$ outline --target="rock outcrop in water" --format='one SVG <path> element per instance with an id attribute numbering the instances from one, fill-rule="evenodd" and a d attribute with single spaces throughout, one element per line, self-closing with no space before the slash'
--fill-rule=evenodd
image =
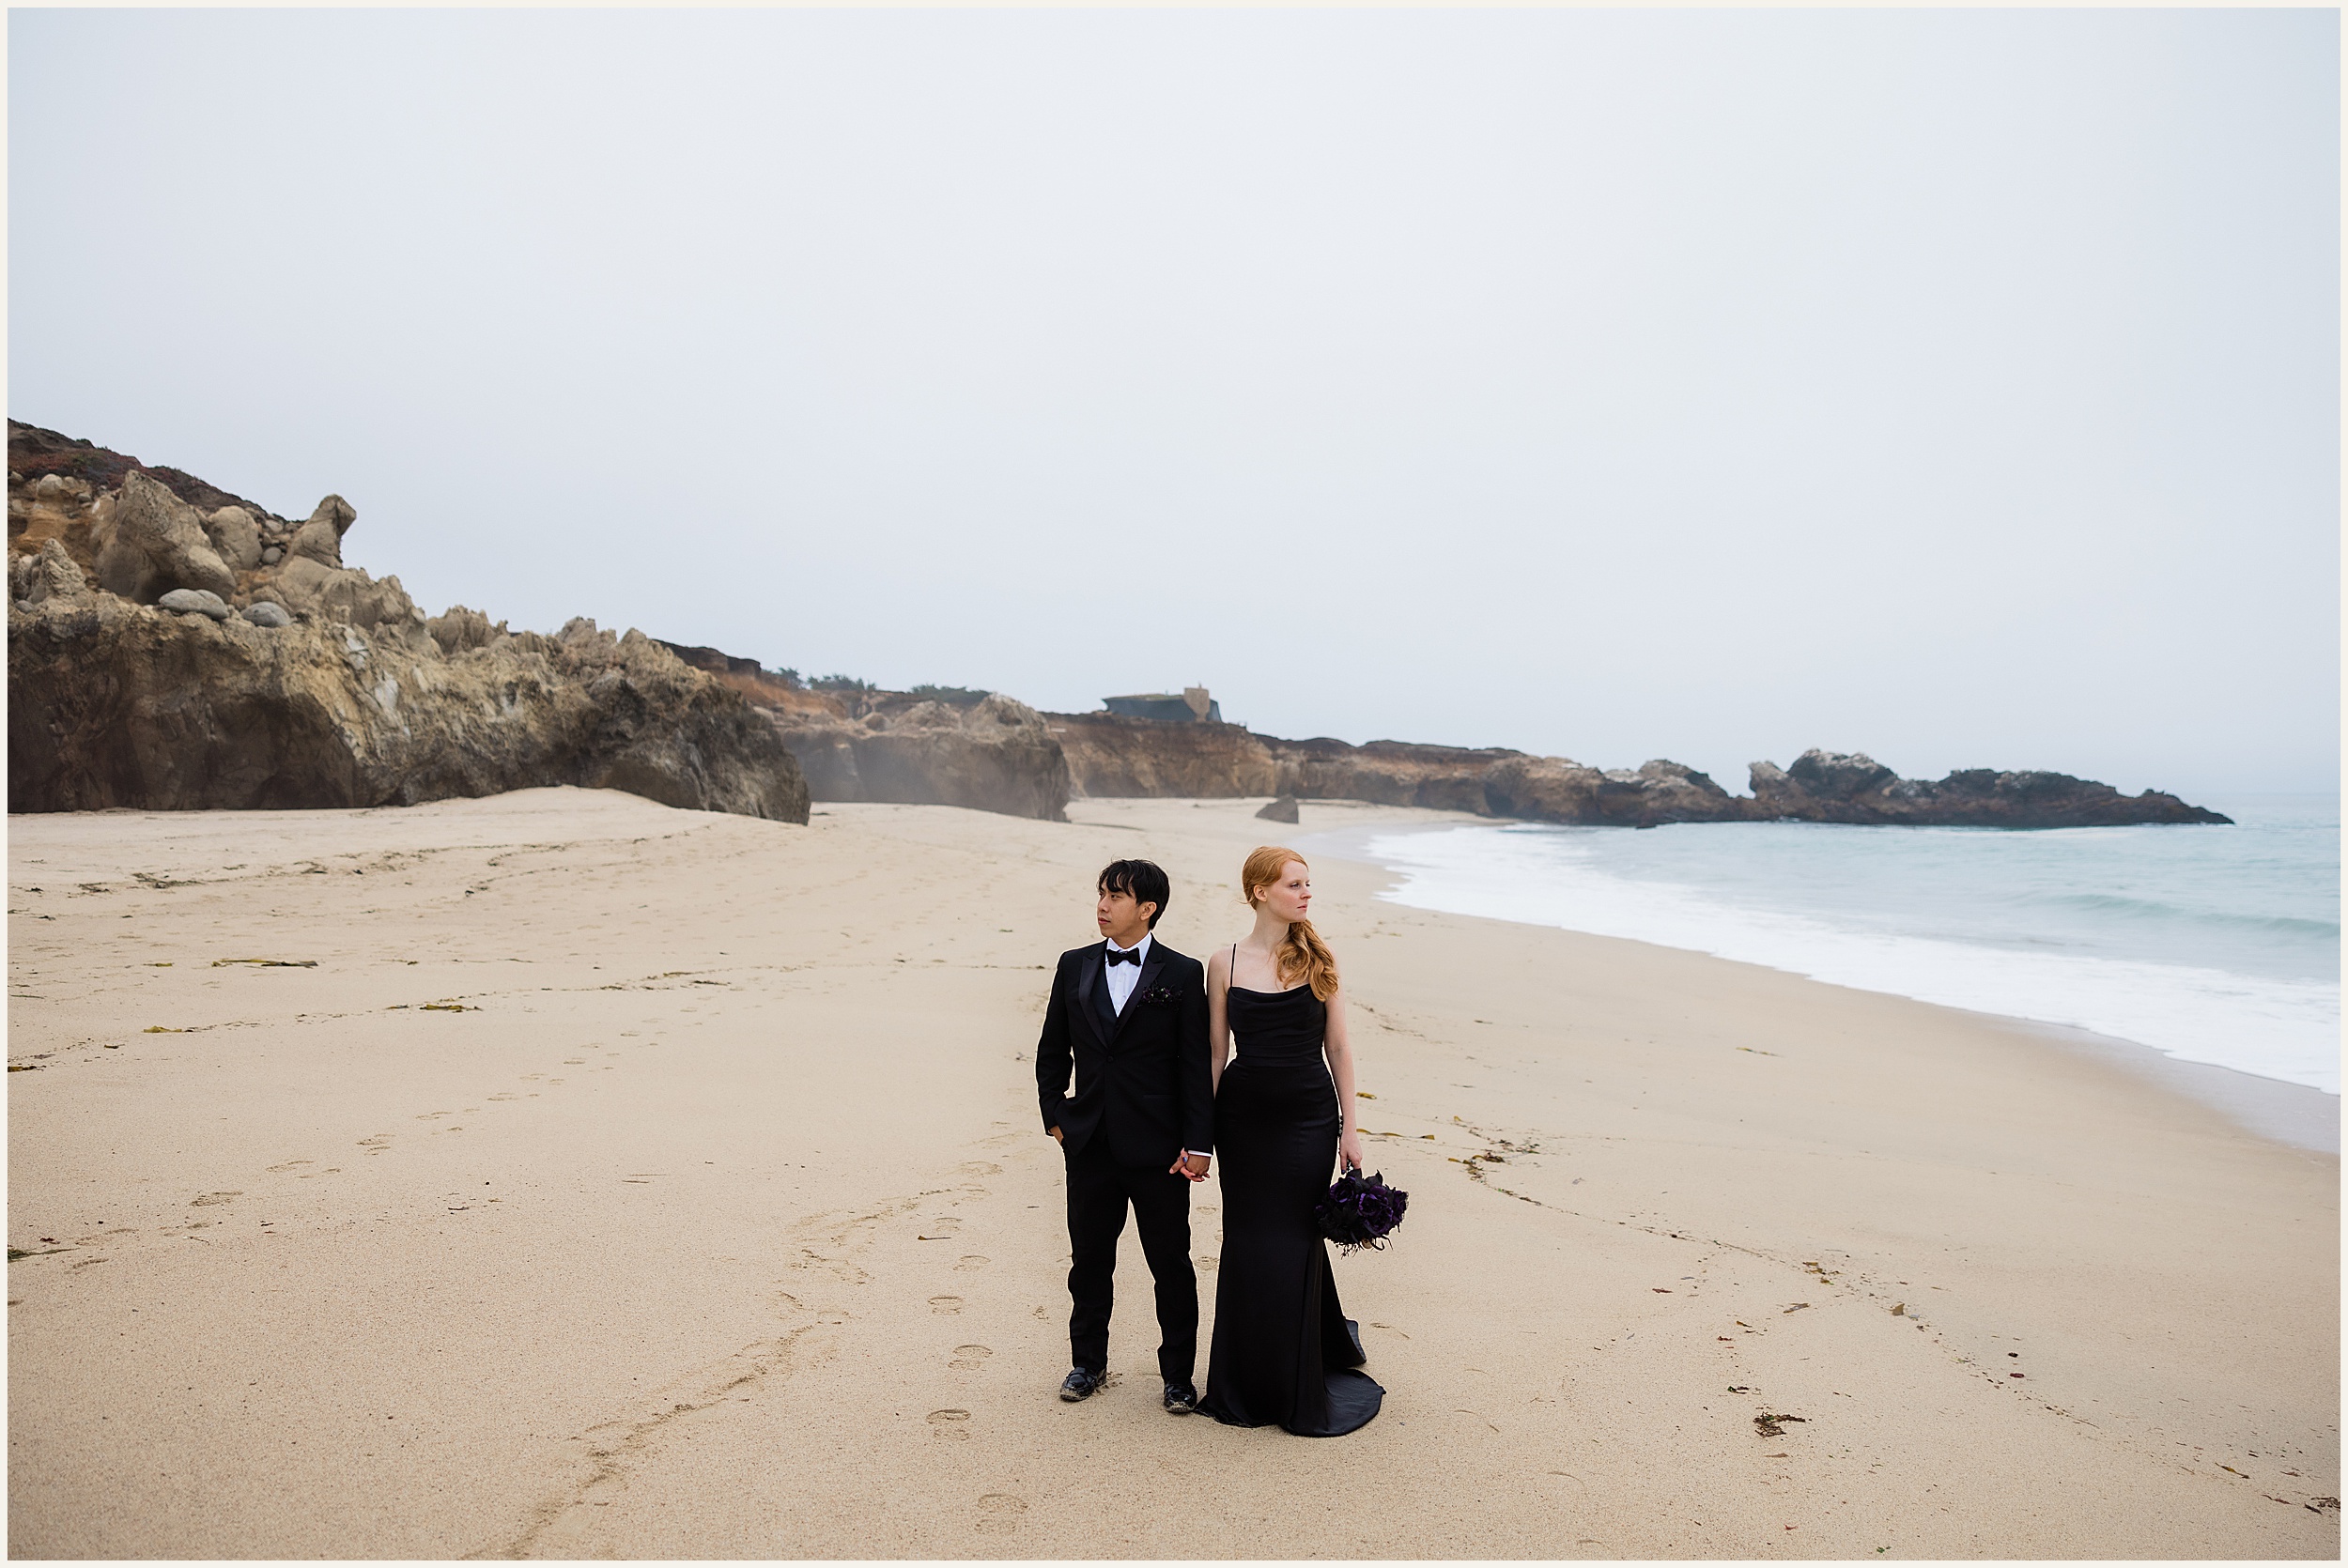
<path id="1" fill-rule="evenodd" d="M 805 822 L 808 793 L 791 753 L 739 695 L 636 631 L 620 637 L 578 619 L 553 636 L 514 632 L 462 606 L 429 620 L 397 583 L 343 565 L 339 545 L 357 514 L 334 496 L 299 525 L 186 476 L 11 422 L 9 488 L 9 810 L 371 807 L 562 784 L 621 789 L 678 807 Z"/>
<path id="2" fill-rule="evenodd" d="M 2168 823 L 2231 823 L 2231 819 L 2157 791 L 2126 797 L 2109 785 L 2055 773 L 1959 770 L 1937 781 L 1907 780 L 1867 756 L 1812 749 L 1784 770 L 1766 761 L 1752 764 L 1752 818 L 1852 823 L 2037 828 Z"/>

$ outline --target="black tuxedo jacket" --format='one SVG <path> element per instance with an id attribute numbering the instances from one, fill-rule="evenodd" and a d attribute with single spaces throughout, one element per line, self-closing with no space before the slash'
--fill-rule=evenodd
<path id="1" fill-rule="evenodd" d="M 1203 966 L 1153 939 L 1123 1013 L 1112 1011 L 1105 973 L 1105 942 L 1063 953 L 1055 976 L 1035 1059 L 1044 1128 L 1058 1127 L 1071 1154 L 1100 1137 L 1119 1164 L 1169 1166 L 1182 1150 L 1213 1151 L 1213 1110 Z M 1066 1094 L 1073 1066 L 1076 1092 Z"/>

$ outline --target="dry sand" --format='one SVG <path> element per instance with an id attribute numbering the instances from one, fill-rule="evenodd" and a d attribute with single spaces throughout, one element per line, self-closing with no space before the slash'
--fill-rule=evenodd
<path id="1" fill-rule="evenodd" d="M 621 794 L 546 791 L 400 811 L 18 817 L 9 821 L 11 1068 L 8 1176 L 9 1282 L 9 1549 L 18 1556 L 2338 1556 L 2338 1159 L 2265 1141 L 2140 1077 L 1989 1020 L 1638 944 L 1414 912 L 1375 900 L 1383 872 L 1333 859 L 1317 866 L 1317 917 L 1347 969 L 1374 1163 L 1413 1198 L 1396 1248 L 1336 1265 L 1388 1398 L 1379 1422 L 1334 1442 L 1229 1429 L 1157 1409 L 1145 1272 L 1129 1231 L 1108 1391 L 1077 1407 L 1053 1397 L 1067 1360 L 1059 1161 L 1035 1118 L 1030 1057 L 1053 956 L 1089 938 L 1090 876 L 1111 855 L 1151 854 L 1177 879 L 1162 938 L 1197 956 L 1243 928 L 1229 882 L 1243 850 L 1276 832 L 1244 803 L 1079 802 L 1072 826 L 918 807 L 830 807 L 807 828 L 673 811 Z M 1306 805 L 1297 835 L 1368 820 L 1371 808 Z M 1217 1191 L 1196 1192 L 1197 1253 L 1214 1256 Z"/>

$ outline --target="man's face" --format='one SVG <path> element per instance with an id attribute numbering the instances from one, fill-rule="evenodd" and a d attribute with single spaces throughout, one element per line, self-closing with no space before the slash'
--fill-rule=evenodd
<path id="1" fill-rule="evenodd" d="M 1134 946 L 1150 930 L 1150 920 L 1158 906 L 1150 902 L 1136 902 L 1130 891 L 1100 891 L 1096 908 L 1096 920 L 1100 930 L 1121 949 Z"/>

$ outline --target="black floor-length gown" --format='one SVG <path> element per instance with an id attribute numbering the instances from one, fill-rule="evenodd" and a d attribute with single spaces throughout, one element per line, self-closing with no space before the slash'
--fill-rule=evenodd
<path id="1" fill-rule="evenodd" d="M 1224 1224 L 1209 1373 L 1201 1408 L 1229 1425 L 1278 1424 L 1297 1435 L 1332 1437 L 1352 1432 L 1377 1416 L 1384 1390 L 1358 1368 L 1366 1359 L 1356 1325 L 1343 1315 L 1327 1251 L 1313 1212 L 1334 1177 L 1341 1115 L 1322 1053 L 1326 1007 L 1306 987 L 1265 993 L 1231 986 L 1226 1006 L 1238 1053 L 1222 1077 L 1216 1099 L 1216 1143 Z"/>

